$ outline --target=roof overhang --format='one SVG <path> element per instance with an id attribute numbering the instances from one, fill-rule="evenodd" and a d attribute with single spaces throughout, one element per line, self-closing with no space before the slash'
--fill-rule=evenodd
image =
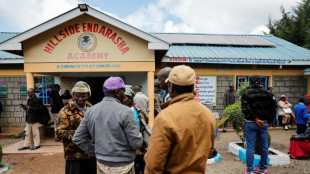
<path id="1" fill-rule="evenodd" d="M 0 64 L 23 64 L 24 63 L 24 59 L 0 59 Z"/>
<path id="2" fill-rule="evenodd" d="M 310 68 L 306 68 L 308 69 L 304 69 L 304 75 L 310 75 Z"/>
<path id="3" fill-rule="evenodd" d="M 14 51 L 19 51 L 23 49 L 21 43 L 26 40 L 55 27 L 68 21 L 84 14 L 87 14 L 112 25 L 136 36 L 147 41 L 148 41 L 148 49 L 153 50 L 169 50 L 169 43 L 143 31 L 138 29 L 119 20 L 88 6 L 88 11 L 82 11 L 81 12 L 79 8 L 75 8 L 67 12 L 48 21 L 30 29 L 10 39 L 0 43 L 0 50 L 11 52 Z"/>
<path id="4" fill-rule="evenodd" d="M 260 59 L 252 59 L 232 58 L 198 58 L 178 57 L 170 57 L 164 56 L 162 60 L 162 62 L 171 63 L 199 63 L 218 64 L 235 64 L 246 65 L 244 64 L 251 65 L 310 65 L 310 61 L 290 61 L 286 60 Z M 310 75 L 310 71 L 309 69 L 309 73 Z"/>

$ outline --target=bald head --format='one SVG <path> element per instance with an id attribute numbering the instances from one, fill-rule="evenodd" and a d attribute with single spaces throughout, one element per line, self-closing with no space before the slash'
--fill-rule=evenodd
<path id="1" fill-rule="evenodd" d="M 28 97 L 32 97 L 35 93 L 35 90 L 33 88 L 29 88 L 27 91 L 27 93 Z"/>
<path id="2" fill-rule="evenodd" d="M 141 86 L 139 85 L 135 85 L 137 86 L 133 86 L 132 89 L 134 92 L 134 93 L 141 92 Z"/>
<path id="3" fill-rule="evenodd" d="M 166 84 L 165 81 L 167 79 L 172 68 L 170 67 L 166 67 L 162 69 L 158 72 L 158 83 L 160 87 L 161 88 L 167 90 L 168 86 L 167 82 Z"/>

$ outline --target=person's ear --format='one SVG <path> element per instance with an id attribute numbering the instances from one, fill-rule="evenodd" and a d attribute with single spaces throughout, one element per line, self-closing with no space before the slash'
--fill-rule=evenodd
<path id="1" fill-rule="evenodd" d="M 117 99 L 119 96 L 119 90 L 115 90 L 115 93 L 114 93 Z"/>

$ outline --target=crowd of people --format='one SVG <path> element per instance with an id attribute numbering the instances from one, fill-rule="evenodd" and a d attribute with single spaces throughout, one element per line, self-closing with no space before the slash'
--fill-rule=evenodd
<path id="1" fill-rule="evenodd" d="M 60 86 L 55 84 L 50 95 L 52 116 L 55 127 L 55 139 L 63 143 L 65 161 L 65 173 L 97 173 L 97 168 L 100 173 L 122 173 L 126 174 L 143 173 L 204 173 L 206 169 L 206 162 L 214 148 L 215 132 L 215 117 L 209 109 L 196 100 L 194 93 L 195 71 L 188 66 L 183 65 L 172 68 L 165 68 L 159 74 L 160 79 L 159 86 L 166 91 L 163 97 L 155 89 L 155 109 L 157 113 L 154 122 L 151 136 L 146 136 L 144 132 L 149 132 L 148 117 L 150 110 L 148 97 L 141 92 L 142 86 L 126 85 L 121 77 L 110 77 L 103 84 L 104 99 L 93 106 L 87 101 L 91 95 L 91 89 L 86 82 L 80 81 L 76 83 L 70 92 L 66 90 L 63 95 L 59 95 Z M 38 132 L 38 121 L 42 100 L 36 97 L 34 88 L 29 88 L 28 93 L 29 98 L 26 105 L 21 106 L 26 112 L 26 136 L 24 145 L 18 150 L 34 150 L 40 148 L 40 140 Z"/>
<path id="2" fill-rule="evenodd" d="M 206 162 L 214 149 L 215 131 L 215 118 L 212 112 L 203 105 L 197 99 L 194 87 L 196 74 L 190 66 L 180 65 L 172 68 L 168 67 L 161 69 L 158 74 L 158 83 L 160 90 L 155 88 L 154 107 L 155 118 L 150 138 L 144 135 L 148 127 L 148 116 L 150 109 L 150 103 L 148 97 L 140 91 L 143 86 L 137 85 L 133 86 L 125 84 L 121 77 L 110 77 L 103 84 L 104 97 L 102 101 L 94 105 L 88 102 L 91 92 L 90 86 L 86 82 L 80 81 L 75 84 L 71 91 L 66 90 L 63 95 L 59 96 L 60 86 L 55 84 L 50 94 L 51 108 L 55 131 L 55 140 L 63 143 L 64 149 L 64 156 L 66 161 L 65 174 L 96 173 L 98 168 L 99 173 L 122 173 L 126 174 L 155 173 L 204 173 L 206 169 Z M 274 123 L 278 117 L 285 130 L 289 129 L 295 120 L 297 127 L 296 135 L 292 136 L 289 152 L 292 158 L 302 158 L 309 154 L 310 144 L 310 130 L 308 126 L 310 114 L 310 95 L 300 98 L 299 104 L 294 107 L 288 102 L 287 97 L 283 94 L 277 102 L 270 87 L 267 91 L 262 87 L 260 76 L 255 75 L 250 77 L 250 85 L 239 99 L 233 84 L 229 85 L 229 89 L 225 93 L 223 97 L 224 106 L 228 107 L 241 99 L 242 112 L 245 116 L 245 138 L 247 143 L 246 156 L 246 164 L 247 168 L 243 173 L 252 173 L 256 172 L 267 173 L 268 143 L 268 123 Z M 26 135 L 23 147 L 17 150 L 35 150 L 41 147 L 38 128 L 38 122 L 42 100 L 36 97 L 34 88 L 30 88 L 27 92 L 29 97 L 26 105 L 20 105 L 26 112 Z M 257 135 L 260 145 L 261 159 L 258 168 L 253 168 L 255 139 Z M 227 125 L 226 121 L 223 131 L 226 131 Z"/>

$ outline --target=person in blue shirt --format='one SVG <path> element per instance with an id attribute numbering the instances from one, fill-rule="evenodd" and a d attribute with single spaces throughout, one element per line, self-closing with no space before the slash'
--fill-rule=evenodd
<path id="1" fill-rule="evenodd" d="M 126 96 L 123 102 L 123 104 L 129 107 L 130 107 L 133 112 L 135 119 L 138 124 L 140 132 L 142 133 L 143 129 L 145 129 L 145 124 L 148 124 L 148 118 L 146 113 L 135 104 L 133 99 L 135 95 L 134 91 L 129 88 L 126 88 L 125 94 Z M 145 167 L 144 156 L 146 152 L 147 144 L 146 146 L 145 141 L 140 148 L 136 150 L 136 157 L 134 161 L 135 163 L 135 172 L 138 173 L 143 173 Z"/>
<path id="2" fill-rule="evenodd" d="M 294 107 L 295 115 L 296 116 L 297 134 L 301 134 L 305 132 L 308 126 L 308 120 L 310 116 L 310 114 L 308 114 L 307 106 L 305 105 L 307 100 L 305 100 L 307 99 L 303 97 L 299 99 L 299 104 Z"/>

